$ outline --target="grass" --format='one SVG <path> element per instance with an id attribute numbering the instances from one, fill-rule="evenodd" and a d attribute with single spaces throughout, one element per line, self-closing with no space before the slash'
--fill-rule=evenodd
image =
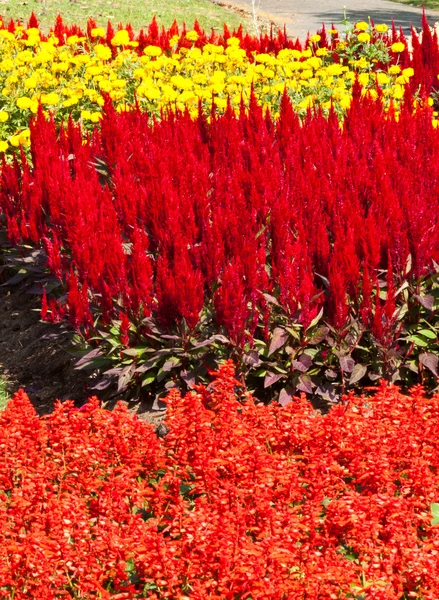
<path id="1" fill-rule="evenodd" d="M 398 3 L 416 7 L 435 10 L 439 10 L 439 0 L 396 0 Z"/>
<path id="2" fill-rule="evenodd" d="M 10 398 L 10 394 L 8 391 L 7 387 L 7 383 L 0 375 L 0 411 L 2 411 L 5 409 L 8 402 Z"/>
<path id="3" fill-rule="evenodd" d="M 52 25 L 58 13 L 62 15 L 63 19 L 66 23 L 76 23 L 84 26 L 90 17 L 94 18 L 99 26 L 105 26 L 109 19 L 114 23 L 131 23 L 135 31 L 148 25 L 155 14 L 159 23 L 169 27 L 175 19 L 181 25 L 184 21 L 191 28 L 196 18 L 203 28 L 222 30 L 224 22 L 232 29 L 237 27 L 242 23 L 248 30 L 252 29 L 251 18 L 226 9 L 207 0 L 94 0 L 90 2 L 83 0 L 42 0 L 36 1 L 0 0 L 0 14 L 7 23 L 12 18 L 26 23 L 33 9 L 39 20 L 41 29 L 47 32 Z"/>

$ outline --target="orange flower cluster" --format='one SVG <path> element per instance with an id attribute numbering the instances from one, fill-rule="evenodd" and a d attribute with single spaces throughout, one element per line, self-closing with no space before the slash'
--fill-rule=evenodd
<path id="1" fill-rule="evenodd" d="M 438 499 L 439 435 L 439 394 L 428 400 L 419 387 L 406 397 L 393 387 L 380 387 L 372 398 L 348 397 L 325 416 L 315 412 L 303 397 L 284 407 L 256 404 L 250 394 L 241 392 L 231 363 L 224 364 L 209 387 L 200 386 L 185 397 L 172 390 L 167 399 L 167 435 L 160 440 L 149 425 L 134 419 L 121 404 L 113 413 L 100 408 L 95 398 L 79 410 L 70 402 L 57 405 L 53 414 L 39 420 L 24 393 L 19 392 L 0 416 L 0 578 L 0 598 L 52 600 L 56 598 L 112 598 L 233 599 L 365 598 L 369 599 L 437 598 L 439 593 L 439 534 L 431 523 L 430 504 Z"/>

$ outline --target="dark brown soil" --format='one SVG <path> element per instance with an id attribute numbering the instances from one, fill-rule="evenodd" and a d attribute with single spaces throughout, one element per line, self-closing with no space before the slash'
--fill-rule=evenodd
<path id="1" fill-rule="evenodd" d="M 6 380 L 11 394 L 21 388 L 27 393 L 38 414 L 43 415 L 51 412 L 55 401 L 71 399 L 80 407 L 89 397 L 100 394 L 92 390 L 93 382 L 86 373 L 74 368 L 76 360 L 69 352 L 71 344 L 71 331 L 64 325 L 56 325 L 40 321 L 40 297 L 29 293 L 26 283 L 8 287 L 0 286 L 0 373 Z M 155 425 L 163 421 L 163 411 L 153 410 L 149 403 L 137 403 L 130 406 L 130 411 Z M 110 401 L 104 405 L 111 409 L 117 401 Z"/>

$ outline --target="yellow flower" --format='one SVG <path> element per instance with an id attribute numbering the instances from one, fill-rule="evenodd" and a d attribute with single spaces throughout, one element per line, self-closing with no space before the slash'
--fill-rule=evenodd
<path id="1" fill-rule="evenodd" d="M 128 31 L 122 29 L 118 31 L 114 37 L 112 38 L 111 43 L 113 46 L 117 46 L 128 45 L 130 41 Z"/>
<path id="2" fill-rule="evenodd" d="M 143 51 L 145 55 L 152 57 L 157 57 L 161 55 L 162 51 L 160 47 L 152 45 L 148 45 Z"/>
<path id="3" fill-rule="evenodd" d="M 389 68 L 388 72 L 393 75 L 398 74 L 400 73 L 401 69 L 399 65 L 393 65 Z"/>
<path id="4" fill-rule="evenodd" d="M 380 85 L 384 85 L 388 83 L 389 83 L 390 80 L 387 74 L 382 72 L 378 73 L 377 74 L 376 79 L 377 77 L 377 81 Z"/>
<path id="5" fill-rule="evenodd" d="M 402 73 L 404 77 L 409 78 L 413 76 L 414 76 L 414 72 L 413 68 L 410 67 L 403 69 Z"/>
<path id="6" fill-rule="evenodd" d="M 31 99 L 25 96 L 17 98 L 16 103 L 19 108 L 25 110 L 30 108 L 32 101 Z"/>
<path id="7" fill-rule="evenodd" d="M 360 73 L 358 76 L 358 80 L 360 84 L 364 87 L 368 85 L 367 84 L 369 83 L 370 76 L 369 78 L 369 73 Z"/>
<path id="8" fill-rule="evenodd" d="M 234 37 L 230 37 L 229 39 L 228 37 L 227 44 L 229 46 L 233 46 L 237 47 L 240 45 L 240 41 L 238 38 Z"/>
<path id="9" fill-rule="evenodd" d="M 0 110 L 0 122 L 3 123 L 9 120 L 9 116 L 8 112 L 2 110 L 1 112 Z"/>
<path id="10" fill-rule="evenodd" d="M 5 153 L 8 148 L 8 143 L 5 141 L 0 141 L 0 152 Z"/>
<path id="11" fill-rule="evenodd" d="M 328 29 L 328 34 L 331 35 L 336 35 L 338 34 L 338 30 L 334 29 L 330 29 L 329 31 Z"/>
<path id="12" fill-rule="evenodd" d="M 51 105 L 55 105 L 59 103 L 60 99 L 58 94 L 54 92 L 49 93 L 41 95 L 41 103 L 44 104 Z"/>
<path id="13" fill-rule="evenodd" d="M 101 28 L 93 28 L 91 31 L 91 36 L 94 37 L 104 37 L 105 35 L 105 29 Z"/>
<path id="14" fill-rule="evenodd" d="M 310 37 L 310 39 L 311 42 L 317 43 L 321 40 L 321 36 L 317 34 L 314 35 Z"/>
<path id="15" fill-rule="evenodd" d="M 199 36 L 199 35 L 196 31 L 192 30 L 192 31 L 187 32 L 185 38 L 190 41 L 195 42 L 198 40 Z"/>
<path id="16" fill-rule="evenodd" d="M 110 48 L 107 47 L 102 44 L 97 44 L 94 48 L 95 51 L 97 55 L 100 60 L 108 60 L 111 58 L 112 54 Z M 114 37 L 113 40 L 115 39 Z"/>
<path id="17" fill-rule="evenodd" d="M 387 32 L 388 28 L 389 27 L 385 24 L 378 24 L 375 26 L 375 30 L 379 33 L 383 33 Z"/>
<path id="18" fill-rule="evenodd" d="M 371 38 L 369 34 L 365 32 L 362 32 L 358 34 L 358 40 L 363 43 L 367 43 L 369 42 Z"/>
<path id="19" fill-rule="evenodd" d="M 26 129 L 21 132 L 15 135 L 10 138 L 10 144 L 15 147 L 17 147 L 21 145 L 29 145 L 30 141 L 30 129 Z"/>
<path id="20" fill-rule="evenodd" d="M 367 31 L 368 28 L 369 30 L 369 24 L 366 22 L 358 22 L 355 27 L 356 27 L 357 30 L 363 31 Z"/>
<path id="21" fill-rule="evenodd" d="M 405 47 L 405 44 L 401 42 L 396 42 L 392 44 L 391 48 L 392 52 L 396 53 L 400 53 L 404 51 Z"/>
<path id="22" fill-rule="evenodd" d="M 94 112 L 90 114 L 90 120 L 94 123 L 98 123 L 102 117 L 102 113 L 98 112 Z"/>

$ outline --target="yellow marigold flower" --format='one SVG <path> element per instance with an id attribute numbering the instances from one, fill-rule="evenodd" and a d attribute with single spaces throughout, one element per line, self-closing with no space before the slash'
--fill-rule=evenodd
<path id="1" fill-rule="evenodd" d="M 29 109 L 31 105 L 32 101 L 31 99 L 25 96 L 17 98 L 16 103 L 19 108 L 23 110 Z"/>
<path id="2" fill-rule="evenodd" d="M 316 56 L 321 57 L 327 56 L 328 54 L 328 50 L 325 48 L 320 48 L 316 50 Z"/>
<path id="3" fill-rule="evenodd" d="M 29 47 L 36 46 L 40 41 L 40 36 L 38 35 L 30 35 L 26 41 L 25 39 L 25 45 Z"/>
<path id="4" fill-rule="evenodd" d="M 314 35 L 310 37 L 310 39 L 311 42 L 317 43 L 321 40 L 321 36 L 317 34 Z"/>
<path id="5" fill-rule="evenodd" d="M 369 78 L 369 73 L 360 73 L 358 76 L 358 80 L 360 84 L 364 87 L 368 85 L 367 84 L 369 83 L 370 76 Z"/>
<path id="6" fill-rule="evenodd" d="M 2 110 L 1 112 L 0 110 L 0 122 L 2 123 L 8 121 L 9 117 L 9 116 L 8 112 Z"/>
<path id="7" fill-rule="evenodd" d="M 401 42 L 395 42 L 391 47 L 392 52 L 396 53 L 400 53 L 404 51 L 405 47 L 405 44 Z"/>
<path id="8" fill-rule="evenodd" d="M 128 31 L 122 29 L 118 31 L 114 37 L 112 38 L 111 43 L 114 46 L 121 46 L 129 44 L 130 40 L 129 36 Z"/>
<path id="9" fill-rule="evenodd" d="M 94 123 L 98 123 L 102 118 L 102 113 L 98 112 L 92 112 L 89 117 L 92 122 Z"/>
<path id="10" fill-rule="evenodd" d="M 60 99 L 58 94 L 54 92 L 49 93 L 41 95 L 41 103 L 44 104 L 51 105 L 55 105 L 59 103 Z"/>
<path id="11" fill-rule="evenodd" d="M 148 45 L 150 46 L 145 47 L 144 51 L 143 51 L 145 55 L 152 57 L 156 57 L 161 56 L 162 52 L 161 48 L 157 46 L 152 45 Z"/>
<path id="12" fill-rule="evenodd" d="M 240 41 L 238 38 L 234 37 L 230 37 L 227 41 L 227 45 L 229 46 L 233 46 L 237 47 L 240 45 Z"/>
<path id="13" fill-rule="evenodd" d="M 28 78 L 24 80 L 24 87 L 28 90 L 32 90 L 36 88 L 38 83 L 37 78 L 35 77 L 28 77 Z"/>
<path id="14" fill-rule="evenodd" d="M 91 112 L 88 110 L 82 110 L 80 114 L 80 117 L 85 120 L 89 120 L 91 117 Z"/>
<path id="15" fill-rule="evenodd" d="M 392 96 L 396 99 L 402 99 L 404 96 L 404 88 L 402 85 L 398 84 L 394 86 Z"/>
<path id="16" fill-rule="evenodd" d="M 393 75 L 398 74 L 400 73 L 401 69 L 399 65 L 392 65 L 388 70 L 389 73 Z"/>
<path id="17" fill-rule="evenodd" d="M 10 138 L 10 144 L 15 147 L 17 147 L 21 145 L 29 145 L 30 141 L 30 129 L 26 129 L 21 132 L 15 135 Z"/>
<path id="18" fill-rule="evenodd" d="M 369 29 L 369 25 L 368 23 L 363 21 L 364 22 L 359 22 L 355 24 L 356 29 L 362 31 L 366 31 Z"/>
<path id="19" fill-rule="evenodd" d="M 413 68 L 410 67 L 403 69 L 402 73 L 404 77 L 409 78 L 413 76 L 414 75 L 414 71 Z"/>
<path id="20" fill-rule="evenodd" d="M 368 33 L 364 32 L 362 32 L 358 34 L 358 40 L 363 43 L 367 43 L 370 42 L 371 37 Z"/>
<path id="21" fill-rule="evenodd" d="M 100 80 L 98 84 L 99 87 L 102 91 L 107 92 L 107 93 L 112 91 L 113 89 L 113 85 L 111 81 L 107 80 Z"/>
<path id="22" fill-rule="evenodd" d="M 338 30 L 334 29 L 330 29 L 329 31 L 328 29 L 328 34 L 331 35 L 336 35 L 338 34 Z"/>
<path id="23" fill-rule="evenodd" d="M 179 35 L 175 35 L 171 37 L 169 41 L 170 48 L 172 48 L 177 45 L 180 39 L 180 37 Z"/>
<path id="24" fill-rule="evenodd" d="M 112 55 L 110 48 L 107 47 L 102 44 L 97 44 L 94 48 L 95 51 L 97 55 L 100 60 L 107 60 L 111 59 Z M 115 39 L 114 37 L 113 40 Z"/>
<path id="25" fill-rule="evenodd" d="M 2 140 L 1 142 L 0 140 L 0 152 L 5 153 L 8 148 L 8 144 L 7 142 Z"/>
<path id="26" fill-rule="evenodd" d="M 388 83 L 389 83 L 390 80 L 387 74 L 382 72 L 378 72 L 376 76 L 377 81 L 380 85 L 384 85 Z"/>
<path id="27" fill-rule="evenodd" d="M 91 31 L 91 36 L 94 37 L 104 37 L 105 35 L 105 29 L 103 28 L 93 28 Z"/>
<path id="28" fill-rule="evenodd" d="M 387 32 L 388 28 L 389 27 L 385 24 L 378 24 L 375 26 L 375 30 L 379 33 L 383 33 Z"/>
<path id="29" fill-rule="evenodd" d="M 190 41 L 195 42 L 198 40 L 199 36 L 199 35 L 196 31 L 192 30 L 192 31 L 187 32 L 185 38 Z"/>

